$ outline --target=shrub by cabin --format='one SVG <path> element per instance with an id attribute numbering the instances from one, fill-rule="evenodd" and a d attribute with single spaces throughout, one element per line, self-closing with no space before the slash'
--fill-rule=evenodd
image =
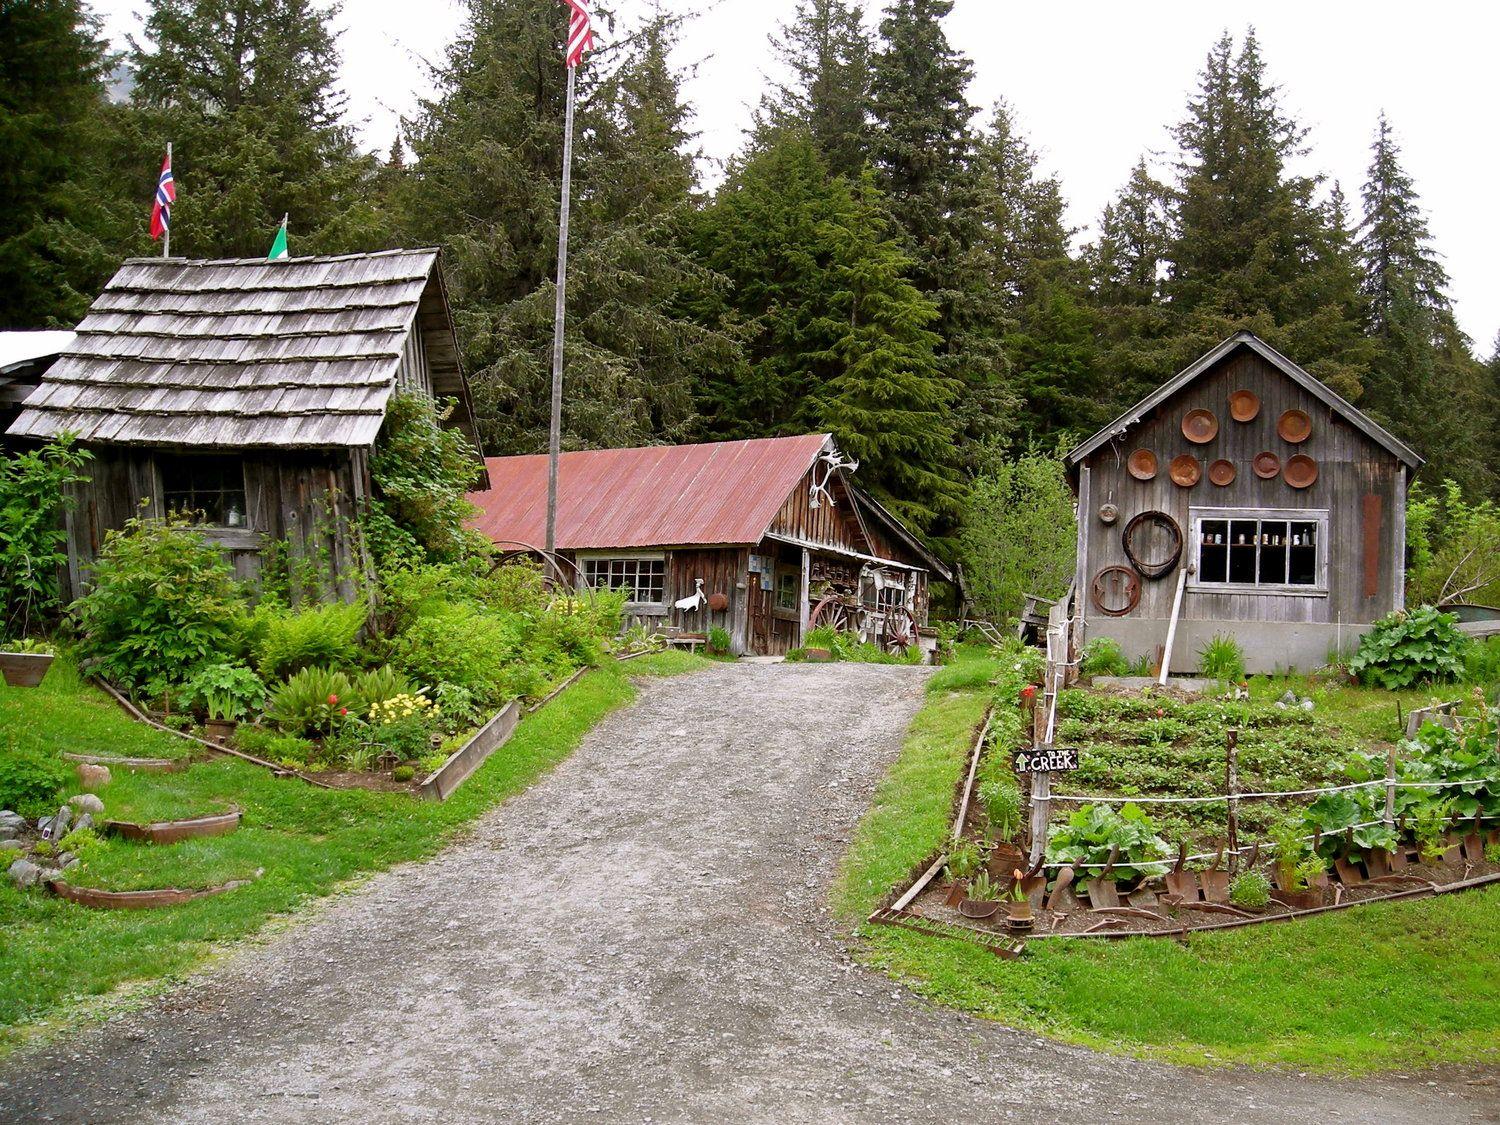
<path id="1" fill-rule="evenodd" d="M 1160 661 L 1176 606 L 1178 619 L 1170 662 L 1172 670 L 1194 670 L 1201 648 L 1216 635 L 1229 635 L 1243 648 L 1248 672 L 1316 668 L 1336 652 L 1349 652 L 1372 623 L 1404 604 L 1405 510 L 1411 476 L 1423 463 L 1418 455 L 1291 360 L 1250 333 L 1239 332 L 1070 452 L 1067 461 L 1078 499 L 1078 570 L 1075 588 L 1085 638 L 1107 636 L 1119 642 L 1129 657 Z"/>

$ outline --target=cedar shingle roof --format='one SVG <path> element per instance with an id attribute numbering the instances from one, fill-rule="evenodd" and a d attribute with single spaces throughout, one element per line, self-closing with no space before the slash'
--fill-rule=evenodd
<path id="1" fill-rule="evenodd" d="M 83 441 L 203 447 L 360 447 L 372 445 L 393 392 L 403 350 L 419 324 L 436 395 L 460 400 L 457 423 L 477 446 L 468 392 L 462 377 L 436 250 L 420 249 L 333 257 L 200 261 L 148 258 L 127 260 L 77 327 L 74 342 L 48 371 L 9 431 L 12 436 L 49 437 L 71 431 Z"/>

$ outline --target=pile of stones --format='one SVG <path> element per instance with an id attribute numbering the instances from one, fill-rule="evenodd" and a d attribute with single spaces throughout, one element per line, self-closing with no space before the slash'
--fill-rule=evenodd
<path id="1" fill-rule="evenodd" d="M 69 798 L 53 815 L 40 817 L 34 824 L 13 810 L 0 810 L 0 862 L 9 857 L 8 875 L 16 886 L 26 889 L 56 878 L 79 861 L 75 852 L 56 846 L 73 832 L 94 827 L 96 817 L 104 813 L 104 802 L 94 793 L 84 793 Z"/>

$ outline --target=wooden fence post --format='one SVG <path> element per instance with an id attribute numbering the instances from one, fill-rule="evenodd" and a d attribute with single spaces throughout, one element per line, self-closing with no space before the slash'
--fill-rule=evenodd
<path id="1" fill-rule="evenodd" d="M 1386 828 L 1394 831 L 1395 823 L 1396 776 L 1396 749 L 1394 745 L 1388 749 L 1386 767 L 1386 782 L 1385 809 L 1383 821 Z"/>
<path id="2" fill-rule="evenodd" d="M 1030 863 L 1034 867 L 1045 855 L 1050 817 L 1050 793 L 1051 771 L 1033 773 L 1031 777 L 1031 836 Z M 1038 745 L 1037 749 L 1041 751 L 1051 749 L 1050 745 Z"/>
<path id="3" fill-rule="evenodd" d="M 1229 870 L 1231 874 L 1237 873 L 1239 862 L 1237 791 L 1237 753 L 1238 729 L 1230 728 L 1226 734 L 1226 801 L 1227 841 L 1229 852 Z"/>

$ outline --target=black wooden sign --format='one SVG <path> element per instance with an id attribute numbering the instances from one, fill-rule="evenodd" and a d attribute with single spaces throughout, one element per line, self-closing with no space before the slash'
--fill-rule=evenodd
<path id="1" fill-rule="evenodd" d="M 1080 768 L 1080 751 L 1075 748 L 1050 748 L 1041 747 L 1018 751 L 1014 756 L 1014 767 L 1017 774 L 1073 771 Z"/>

